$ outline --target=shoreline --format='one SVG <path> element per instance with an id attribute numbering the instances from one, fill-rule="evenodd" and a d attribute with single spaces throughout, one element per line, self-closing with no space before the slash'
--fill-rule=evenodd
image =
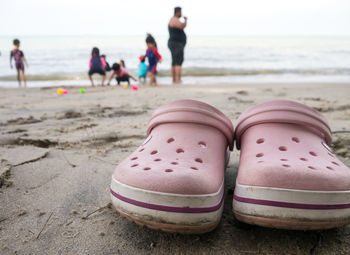
<path id="1" fill-rule="evenodd" d="M 245 82 L 239 81 L 234 82 L 219 82 L 215 83 L 211 82 L 206 84 L 184 83 L 180 84 L 164 83 L 158 83 L 158 87 L 169 87 L 173 86 L 186 88 L 191 87 L 207 87 L 216 86 L 221 87 L 244 86 L 252 87 L 257 86 L 282 86 L 286 85 L 301 86 L 312 86 L 339 85 L 350 86 L 350 82 L 340 81 L 326 81 L 322 82 L 306 81 L 267 81 L 253 82 L 249 81 Z M 121 88 L 125 83 L 120 86 L 114 84 L 109 86 L 105 85 L 104 86 L 96 85 L 100 79 L 95 79 L 95 87 L 92 87 L 91 84 L 87 85 L 80 84 L 74 85 L 58 85 L 28 86 L 24 89 L 46 89 L 69 88 L 73 88 L 71 89 L 82 87 L 86 89 L 90 88 L 94 89 L 99 88 Z M 14 87 L 1 87 L 0 85 L 0 90 L 7 90 L 24 88 L 22 81 L 22 87 L 19 87 L 18 84 Z M 147 80 L 147 84 L 139 84 L 131 82 L 130 85 L 137 85 L 141 88 L 150 88 Z"/>

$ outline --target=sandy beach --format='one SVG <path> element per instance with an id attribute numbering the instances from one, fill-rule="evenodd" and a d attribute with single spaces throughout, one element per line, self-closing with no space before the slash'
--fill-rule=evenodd
<path id="1" fill-rule="evenodd" d="M 234 149 L 226 174 L 226 192 L 224 213 L 220 224 L 213 232 L 202 235 L 184 235 L 163 233 L 147 229 L 130 222 L 118 215 L 110 205 L 109 183 L 112 173 L 118 163 L 141 144 L 146 137 L 146 126 L 154 109 L 168 102 L 179 99 L 193 99 L 203 101 L 216 107 L 226 114 L 234 123 L 241 112 L 253 105 L 273 99 L 287 99 L 306 104 L 322 112 L 328 120 L 333 132 L 333 150 L 346 165 L 350 167 L 350 135 L 349 131 L 350 123 L 350 84 L 342 83 L 279 83 L 271 84 L 192 85 L 160 86 L 156 88 L 145 86 L 136 91 L 119 87 L 88 87 L 85 94 L 79 94 L 79 87 L 67 87 L 69 94 L 57 96 L 56 87 L 19 89 L 0 88 L 0 254 L 186 254 L 350 254 L 350 226 L 324 231 L 288 231 L 262 228 L 239 223 L 234 217 L 232 211 L 232 196 L 237 173 L 239 152 Z"/>

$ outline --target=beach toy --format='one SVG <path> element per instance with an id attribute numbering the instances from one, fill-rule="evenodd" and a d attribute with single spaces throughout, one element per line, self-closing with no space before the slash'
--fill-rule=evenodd
<path id="1" fill-rule="evenodd" d="M 68 94 L 68 90 L 64 90 L 63 93 L 64 94 Z"/>
<path id="2" fill-rule="evenodd" d="M 132 85 L 132 90 L 136 91 L 137 89 L 138 91 L 138 86 L 136 85 Z"/>
<path id="3" fill-rule="evenodd" d="M 332 143 L 331 132 L 326 120 L 319 112 L 305 105 L 290 101 L 279 100 L 262 103 L 247 110 L 237 119 L 235 134 L 237 149 L 241 149 L 238 173 L 233 199 L 233 210 L 237 220 L 247 223 L 267 227 L 305 230 L 334 228 L 350 223 L 350 169 L 339 160 L 329 147 Z M 143 155 L 138 157 L 143 160 Z"/>
<path id="4" fill-rule="evenodd" d="M 60 88 L 58 89 L 57 90 L 57 94 L 61 95 L 64 94 L 64 89 Z"/>
<path id="5" fill-rule="evenodd" d="M 142 225 L 155 229 L 171 232 L 186 233 L 203 233 L 211 231 L 219 224 L 223 209 L 224 185 L 225 170 L 229 156 L 227 149 L 233 147 L 233 127 L 230 119 L 214 107 L 198 101 L 190 100 L 180 100 L 162 106 L 154 112 L 147 128 L 147 138 L 140 147 L 119 164 L 116 168 L 112 178 L 110 190 L 113 204 L 117 211 L 128 219 Z"/>
<path id="6" fill-rule="evenodd" d="M 80 88 L 79 91 L 82 95 L 83 94 L 85 93 L 85 88 Z"/>
<path id="7" fill-rule="evenodd" d="M 129 85 L 125 84 L 123 86 L 124 89 L 128 88 L 128 86 Z"/>

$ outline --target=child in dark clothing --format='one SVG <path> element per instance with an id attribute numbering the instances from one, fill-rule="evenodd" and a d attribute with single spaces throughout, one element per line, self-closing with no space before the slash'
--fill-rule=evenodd
<path id="1" fill-rule="evenodd" d="M 90 68 L 88 73 L 92 86 L 94 86 L 94 81 L 93 83 L 92 75 L 95 73 L 99 73 L 101 76 L 102 74 L 102 80 L 101 85 L 104 86 L 104 81 L 106 76 L 105 71 L 106 64 L 104 59 L 99 53 L 99 49 L 96 47 L 92 48 L 91 57 L 89 61 L 89 66 Z"/>
<path id="2" fill-rule="evenodd" d="M 130 78 L 136 81 L 136 79 L 128 73 L 126 69 L 121 67 L 120 64 L 115 63 L 112 65 L 112 69 L 113 71 L 110 77 L 107 85 L 110 85 L 110 83 L 114 76 L 116 76 L 116 79 L 119 86 L 122 81 L 126 81 L 130 86 L 130 82 L 129 80 Z"/>
<path id="3" fill-rule="evenodd" d="M 19 50 L 20 45 L 20 41 L 18 39 L 14 39 L 13 43 L 14 47 L 10 54 L 10 67 L 13 68 L 12 62 L 12 58 L 14 58 L 15 62 L 15 66 L 17 71 L 17 79 L 20 87 L 21 85 L 21 77 L 20 72 L 22 72 L 23 82 L 24 80 L 24 86 L 26 86 L 26 78 L 24 70 L 24 63 L 28 66 L 26 59 L 25 59 L 23 51 Z"/>
<path id="4" fill-rule="evenodd" d="M 146 39 L 147 49 L 145 57 L 147 57 L 149 62 L 148 71 L 150 74 L 150 83 L 151 87 L 154 83 L 155 86 L 157 86 L 156 75 L 157 70 L 156 70 L 158 61 L 160 64 L 162 60 L 162 56 L 159 53 L 156 47 L 155 48 L 155 43 L 154 38 L 147 37 Z"/>

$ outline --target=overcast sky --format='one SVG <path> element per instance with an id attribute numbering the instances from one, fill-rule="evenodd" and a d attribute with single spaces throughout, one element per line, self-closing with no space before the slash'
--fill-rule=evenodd
<path id="1" fill-rule="evenodd" d="M 350 35 L 350 0 L 222 0 L 203 1 L 199 0 L 152 0 L 66 0 L 0 0 L 0 35 L 112 35 L 142 35 L 146 32 L 161 35 L 167 34 L 167 23 L 173 12 L 173 7 L 179 5 L 183 7 L 183 14 L 188 15 L 188 24 L 187 33 L 195 35 Z"/>

